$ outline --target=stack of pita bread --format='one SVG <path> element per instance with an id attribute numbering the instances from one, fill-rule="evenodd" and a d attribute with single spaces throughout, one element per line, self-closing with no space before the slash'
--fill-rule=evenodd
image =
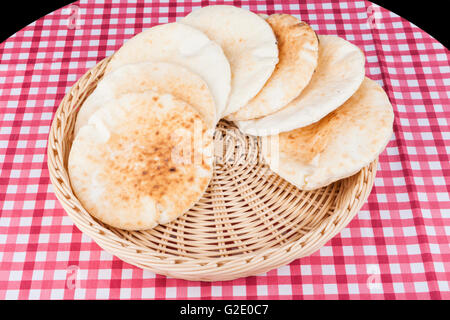
<path id="1" fill-rule="evenodd" d="M 213 175 L 213 136 L 217 122 L 223 118 L 234 122 L 243 133 L 262 137 L 262 155 L 275 173 L 303 190 L 316 189 L 356 173 L 375 159 L 384 149 L 392 134 L 393 112 L 388 97 L 377 83 L 365 77 L 365 58 L 361 50 L 344 39 L 335 36 L 317 35 L 309 25 L 288 14 L 258 15 L 238 7 L 214 5 L 194 11 L 178 22 L 161 25 L 143 31 L 126 42 L 114 55 L 97 87 L 80 107 L 75 126 L 75 137 L 69 157 L 68 167 L 73 189 L 87 211 L 100 220 L 112 226 L 130 230 L 148 229 L 172 221 L 190 209 L 203 195 Z"/>

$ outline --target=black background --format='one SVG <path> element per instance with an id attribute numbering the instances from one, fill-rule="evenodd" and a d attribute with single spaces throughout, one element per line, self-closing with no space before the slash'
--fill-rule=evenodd
<path id="1" fill-rule="evenodd" d="M 412 22 L 431 35 L 448 48 L 449 30 L 449 22 L 448 9 L 446 5 L 447 1 L 439 0 L 415 1 L 391 0 L 376 0 L 372 1 Z M 65 0 L 7 0 L 1 2 L 0 13 L 0 19 L 1 23 L 0 34 L 0 41 L 3 41 L 30 23 L 51 12 L 68 4 L 74 2 Z M 325 0 L 328 2 L 339 1 L 337 0 Z M 137 0 L 140 1 L 146 1 L 151 2 L 151 0 Z M 299 0 L 300 3 L 308 0 Z M 207 1 L 201 4 L 208 5 Z"/>

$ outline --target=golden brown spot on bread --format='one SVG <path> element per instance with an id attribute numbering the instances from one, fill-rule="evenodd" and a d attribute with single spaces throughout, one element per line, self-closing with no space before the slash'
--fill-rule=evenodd
<path id="1" fill-rule="evenodd" d="M 202 167 L 207 170 L 211 169 L 210 168 L 210 165 L 206 163 L 203 161 L 202 162 Z"/>
<path id="2" fill-rule="evenodd" d="M 152 98 L 147 101 L 147 105 L 139 109 L 135 108 L 131 110 L 128 121 L 132 126 L 119 132 L 113 131 L 108 142 L 108 147 L 103 150 L 102 157 L 105 161 L 108 168 L 108 182 L 106 192 L 113 192 L 118 189 L 129 191 L 129 195 L 118 195 L 120 198 L 139 203 L 142 197 L 149 197 L 157 203 L 163 203 L 170 198 L 176 211 L 177 204 L 182 208 L 184 199 L 195 191 L 186 190 L 186 185 L 196 183 L 196 167 L 193 161 L 180 165 L 172 156 L 172 151 L 182 140 L 174 139 L 172 135 L 175 130 L 181 127 L 185 129 L 188 134 L 193 135 L 195 121 L 203 121 L 199 114 L 192 108 L 186 105 L 186 109 L 175 112 L 164 110 L 159 111 L 158 108 L 167 108 L 167 104 L 157 99 L 159 103 Z M 174 194 L 183 195 L 182 199 L 173 199 Z M 191 150 L 192 160 L 198 151 Z"/>
<path id="3" fill-rule="evenodd" d="M 334 111 L 320 121 L 303 128 L 298 129 L 280 134 L 280 150 L 284 150 L 290 153 L 297 159 L 305 163 L 309 163 L 319 154 L 324 151 L 331 138 L 331 131 L 333 128 L 333 123 L 339 121 L 336 111 Z"/>

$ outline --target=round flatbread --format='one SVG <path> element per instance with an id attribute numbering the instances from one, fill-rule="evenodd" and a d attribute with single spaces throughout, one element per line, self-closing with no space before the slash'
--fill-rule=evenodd
<path id="1" fill-rule="evenodd" d="M 317 36 L 312 28 L 307 24 L 288 14 L 273 14 L 266 20 L 272 28 L 277 39 L 279 54 L 279 61 L 273 73 L 260 92 L 245 106 L 227 117 L 231 120 L 247 120 L 259 118 L 273 113 L 285 106 L 300 94 L 309 82 L 317 66 L 319 46 Z"/>
<path id="2" fill-rule="evenodd" d="M 261 89 L 272 73 L 278 61 L 278 50 L 274 33 L 268 23 L 257 15 L 247 10 L 227 5 L 216 5 L 204 7 L 192 12 L 180 21 L 202 31 L 211 39 L 221 46 L 230 63 L 232 76 L 231 89 L 227 107 L 222 116 L 231 114 L 247 104 Z"/>
<path id="3" fill-rule="evenodd" d="M 166 93 L 186 102 L 197 110 L 203 117 L 208 127 L 213 128 L 216 124 L 216 112 L 214 100 L 206 83 L 201 77 L 185 68 L 178 65 L 166 63 L 141 62 L 122 66 L 106 75 L 98 84 L 96 88 L 83 104 L 80 108 L 75 126 L 75 134 L 77 134 L 81 127 L 89 122 L 87 121 L 93 113 L 105 106 L 108 100 L 117 98 L 126 93 L 136 93 L 150 90 L 162 94 Z"/>
<path id="4" fill-rule="evenodd" d="M 185 24 L 175 23 L 168 23 L 170 24 L 159 25 L 143 31 L 127 41 L 113 56 L 106 69 L 106 74 L 126 64 L 149 61 L 154 62 L 164 62 L 177 64 L 182 66 L 199 75 L 204 79 L 212 93 L 216 104 L 216 112 L 219 117 L 225 108 L 230 91 L 231 81 L 231 75 L 230 66 L 220 46 L 211 40 L 202 32 Z"/>
<path id="5" fill-rule="evenodd" d="M 89 123 L 81 128 L 73 143 L 69 156 L 68 169 L 73 189 L 85 209 L 96 218 L 114 227 L 131 230 L 139 230 L 152 228 L 158 224 L 168 223 L 188 210 L 201 197 L 208 185 L 213 173 L 212 160 L 212 134 L 206 130 L 206 124 L 201 116 L 194 108 L 170 95 L 161 95 L 147 90 L 147 92 L 126 94 L 117 99 L 108 101 L 107 105 L 94 113 L 89 119 Z"/>
<path id="6" fill-rule="evenodd" d="M 262 138 L 263 149 L 263 155 L 273 171 L 286 180 L 303 190 L 310 190 L 320 188 L 338 180 L 353 175 L 376 159 L 379 154 L 383 151 L 392 135 L 394 116 L 392 106 L 385 92 L 376 82 L 366 78 L 356 93 L 341 106 L 316 123 L 302 128 L 272 136 Z"/>
<path id="7" fill-rule="evenodd" d="M 363 81 L 365 73 L 365 58 L 363 53 L 359 48 L 347 41 L 336 36 L 319 35 L 319 55 L 317 68 L 306 88 L 302 91 L 300 95 L 287 105 L 278 111 L 267 116 L 257 119 L 245 121 L 236 121 L 237 125 L 242 132 L 253 135 L 260 136 L 272 135 L 277 133 L 289 131 L 309 125 L 319 120 L 340 106 L 355 93 Z"/>

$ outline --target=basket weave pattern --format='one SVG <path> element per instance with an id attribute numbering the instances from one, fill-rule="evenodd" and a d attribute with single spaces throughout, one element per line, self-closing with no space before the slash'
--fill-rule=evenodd
<path id="1" fill-rule="evenodd" d="M 57 111 L 50 131 L 48 149 L 48 167 L 56 196 L 77 227 L 92 238 L 105 250 L 129 263 L 158 273 L 183 279 L 208 281 L 227 280 L 258 274 L 288 263 L 295 259 L 312 254 L 343 229 L 360 209 L 371 191 L 376 171 L 377 160 L 355 175 L 314 191 L 301 191 L 272 172 L 260 157 L 260 139 L 243 134 L 230 123 L 221 120 L 216 130 L 215 137 L 224 147 L 215 157 L 214 176 L 206 192 L 194 207 L 178 219 L 166 225 L 161 225 L 152 230 L 131 232 L 111 227 L 98 221 L 87 212 L 73 193 L 67 169 L 67 162 L 73 138 L 73 131 L 78 108 L 92 91 L 102 76 L 109 59 L 105 59 L 79 79 L 63 99 Z"/>

